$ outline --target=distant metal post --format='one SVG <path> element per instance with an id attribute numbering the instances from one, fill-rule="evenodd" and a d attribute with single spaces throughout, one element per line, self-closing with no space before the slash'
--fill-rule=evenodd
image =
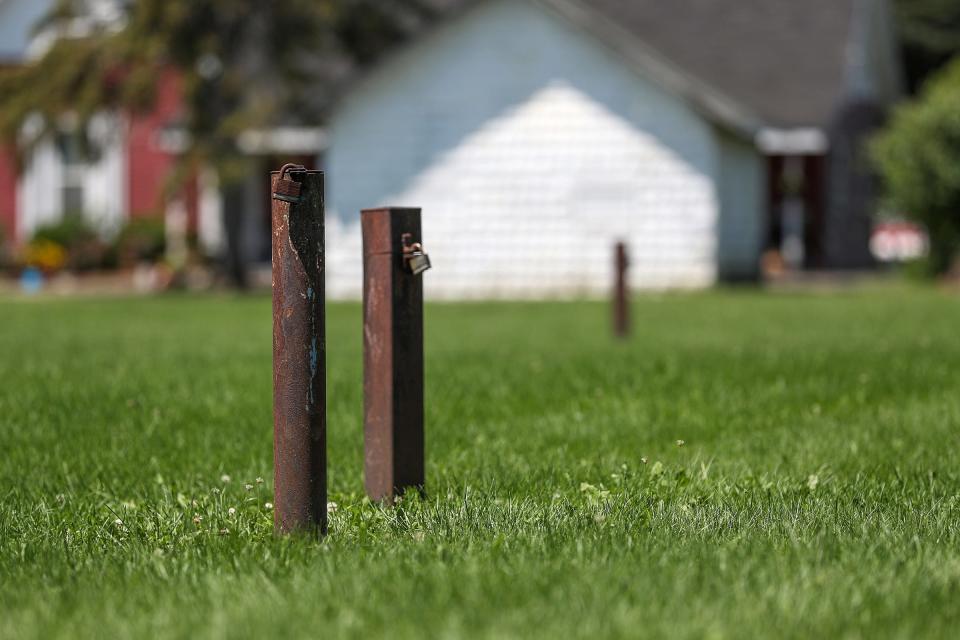
<path id="1" fill-rule="evenodd" d="M 613 323 L 614 335 L 619 338 L 626 338 L 630 331 L 629 300 L 627 280 L 629 263 L 625 242 L 616 242 L 614 259 L 615 265 L 615 277 L 613 307 Z"/>
<path id="2" fill-rule="evenodd" d="M 324 185 L 322 171 L 309 171 L 298 165 L 285 165 L 282 169 L 271 173 L 272 215 L 273 343 L 275 503 L 274 527 L 277 534 L 303 530 L 324 534 L 327 528 L 324 263 Z"/>
<path id="3" fill-rule="evenodd" d="M 361 211 L 363 243 L 364 399 L 365 485 L 371 500 L 391 502 L 395 495 L 411 487 L 423 491 L 425 482 L 424 433 L 423 290 L 420 274 L 430 267 L 429 261 L 421 246 L 421 211 L 417 208 L 381 208 Z"/>

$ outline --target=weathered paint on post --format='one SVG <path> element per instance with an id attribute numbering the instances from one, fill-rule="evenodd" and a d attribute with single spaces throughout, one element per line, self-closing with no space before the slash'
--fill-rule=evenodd
<path id="1" fill-rule="evenodd" d="M 423 288 L 421 275 L 414 275 L 405 262 L 404 246 L 421 242 L 421 223 L 420 208 L 381 208 L 361 211 L 364 274 L 363 303 L 364 329 L 364 408 L 365 486 L 370 499 L 389 502 L 408 487 L 423 491 L 425 481 L 424 438 Z"/>
<path id="2" fill-rule="evenodd" d="M 629 298 L 627 279 L 629 263 L 625 242 L 617 242 L 615 246 L 614 255 L 615 279 L 613 301 L 613 325 L 614 335 L 619 338 L 626 338 L 630 331 Z"/>
<path id="3" fill-rule="evenodd" d="M 324 185 L 322 172 L 293 168 L 283 177 L 300 185 L 281 184 L 281 172 L 271 173 L 272 215 L 273 340 L 275 507 L 274 521 L 276 533 L 307 531 L 324 534 L 327 526 L 324 270 Z M 300 192 L 297 197 L 289 197 L 290 189 Z"/>

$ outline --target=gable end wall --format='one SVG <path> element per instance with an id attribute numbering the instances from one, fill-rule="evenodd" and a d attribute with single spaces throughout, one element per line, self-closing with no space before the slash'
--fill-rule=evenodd
<path id="1" fill-rule="evenodd" d="M 612 245 L 625 239 L 630 247 L 632 285 L 643 288 L 706 287 L 716 282 L 722 148 L 718 132 L 687 104 L 636 73 L 602 44 L 531 2 L 505 0 L 485 4 L 392 60 L 352 94 L 332 120 L 328 160 L 328 290 L 333 296 L 356 297 L 361 279 L 359 209 L 378 205 L 423 206 L 425 243 L 436 267 L 428 275 L 427 294 L 436 297 L 533 297 L 607 293 L 612 275 Z M 746 181 L 755 177 L 748 171 L 737 174 Z M 743 190 L 759 189 L 759 185 L 741 184 Z"/>

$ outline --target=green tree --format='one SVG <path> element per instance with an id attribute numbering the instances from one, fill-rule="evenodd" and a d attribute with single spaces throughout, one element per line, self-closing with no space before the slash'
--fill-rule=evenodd
<path id="1" fill-rule="evenodd" d="M 892 206 L 925 226 L 930 234 L 930 252 L 929 265 L 932 274 L 941 274 L 949 270 L 960 249 L 960 58 L 932 78 L 925 86 L 918 99 L 897 109 L 887 127 L 872 144 L 872 154 L 885 184 L 886 192 Z"/>
<path id="2" fill-rule="evenodd" d="M 895 11 L 898 30 L 902 45 L 907 84 L 912 93 L 917 91 L 929 74 L 941 67 L 960 51 L 960 3 L 956 0 L 895 0 Z"/>
<path id="3" fill-rule="evenodd" d="M 436 0 L 286 0 L 268 3 L 261 0 L 141 0 L 120 4 L 122 16 L 95 25 L 84 37 L 60 37 L 42 58 L 32 63 L 0 72 L 0 136 L 17 141 L 24 152 L 69 113 L 83 133 L 90 118 L 109 106 L 142 111 L 153 105 L 158 69 L 177 69 L 183 83 L 183 127 L 187 144 L 170 187 L 200 163 L 217 167 L 226 190 L 250 169 L 237 149 L 237 136 L 245 130 L 280 124 L 319 124 L 344 83 L 390 48 L 417 32 L 437 12 Z M 62 0 L 41 27 L 68 34 L 67 24 L 91 14 L 84 0 Z M 28 118 L 43 125 L 35 136 L 25 141 L 22 133 Z M 231 271 L 238 285 L 245 281 L 234 245 Z M 228 215 L 226 221 L 228 228 L 237 222 Z"/>

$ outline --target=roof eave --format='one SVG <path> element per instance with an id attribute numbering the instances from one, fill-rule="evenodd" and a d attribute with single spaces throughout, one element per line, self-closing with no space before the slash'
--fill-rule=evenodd
<path id="1" fill-rule="evenodd" d="M 701 80 L 682 70 L 636 36 L 599 13 L 586 2 L 579 0 L 531 0 L 597 37 L 601 42 L 616 52 L 638 73 L 649 78 L 671 92 L 686 100 L 697 111 L 721 129 L 752 142 L 766 123 L 743 105 Z"/>

